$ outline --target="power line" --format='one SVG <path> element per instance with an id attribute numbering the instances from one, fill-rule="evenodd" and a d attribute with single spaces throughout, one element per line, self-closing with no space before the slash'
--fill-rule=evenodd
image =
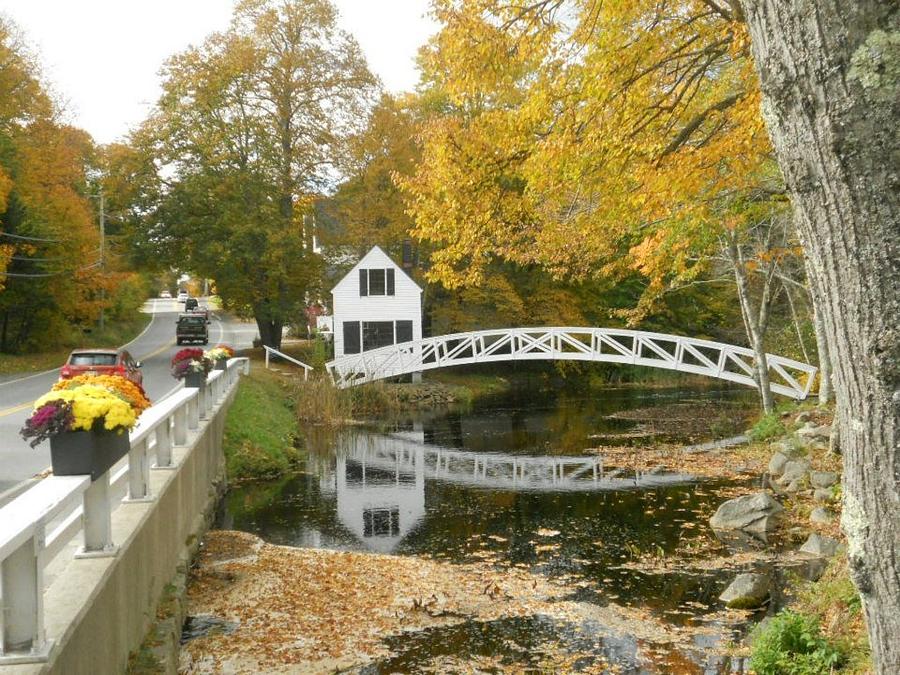
<path id="1" fill-rule="evenodd" d="M 76 273 L 85 270 L 94 268 L 100 266 L 101 263 L 99 261 L 92 264 L 70 271 L 63 271 L 43 273 L 0 273 L 0 277 L 27 278 L 44 278 Z"/>
<path id="2" fill-rule="evenodd" d="M 21 240 L 51 243 L 62 243 L 62 240 L 58 239 L 39 238 L 20 235 L 4 232 L 0 232 L 0 236 L 3 236 Z"/>

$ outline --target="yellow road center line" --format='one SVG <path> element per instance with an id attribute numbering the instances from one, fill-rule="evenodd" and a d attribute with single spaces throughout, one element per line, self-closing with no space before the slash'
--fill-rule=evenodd
<path id="1" fill-rule="evenodd" d="M 30 408 L 35 402 L 32 401 L 24 403 L 12 407 L 0 410 L 0 417 L 4 417 Z M 165 351 L 174 345 L 174 341 L 171 341 L 142 358 L 143 361 L 157 355 Z"/>
<path id="2" fill-rule="evenodd" d="M 33 401 L 25 403 L 6 409 L 0 410 L 0 417 L 4 417 L 29 408 L 33 405 Z"/>

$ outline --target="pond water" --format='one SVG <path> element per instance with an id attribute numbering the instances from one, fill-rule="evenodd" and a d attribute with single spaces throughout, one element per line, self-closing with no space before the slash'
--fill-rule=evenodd
<path id="1" fill-rule="evenodd" d="M 695 566 L 643 567 L 634 561 L 673 556 L 682 560 L 728 554 L 706 523 L 727 492 L 752 480 L 706 480 L 661 469 L 643 473 L 622 469 L 597 446 L 695 443 L 732 436 L 744 429 L 756 398 L 746 390 L 629 388 L 578 394 L 556 391 L 513 393 L 476 402 L 467 410 L 450 410 L 385 421 L 333 435 L 309 436 L 307 472 L 286 480 L 236 487 L 225 498 L 218 526 L 251 532 L 274 544 L 406 555 L 422 555 L 457 563 L 476 561 L 526 568 L 566 586 L 574 600 L 604 606 L 610 603 L 644 610 L 655 619 L 674 627 L 713 626 L 717 631 L 693 634 L 688 645 L 657 654 L 654 663 L 683 672 L 730 672 L 742 668 L 709 648 L 734 636 L 739 627 L 723 621 L 718 596 L 735 573 Z M 533 645 L 550 635 L 558 643 L 585 656 L 572 667 L 588 666 L 595 657 L 617 664 L 625 672 L 644 672 L 647 648 L 625 635 L 612 635 L 600 625 L 575 627 L 537 617 L 436 628 L 391 644 L 398 657 L 369 667 L 364 672 L 410 672 L 442 655 L 503 654 L 506 661 L 528 667 L 534 657 Z"/>

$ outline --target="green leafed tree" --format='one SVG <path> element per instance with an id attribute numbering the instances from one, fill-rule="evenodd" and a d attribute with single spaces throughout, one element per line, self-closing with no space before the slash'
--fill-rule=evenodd
<path id="1" fill-rule="evenodd" d="M 309 295 L 319 290 L 322 262 L 312 251 L 311 201 L 331 183 L 346 152 L 346 143 L 370 108 L 376 84 L 355 41 L 336 26 L 336 9 L 326 0 L 243 0 L 237 6 L 229 29 L 169 59 L 163 71 L 163 94 L 154 111 L 132 141 L 156 162 L 160 197 L 152 212 L 146 215 L 142 237 L 170 264 L 214 279 L 227 308 L 256 320 L 263 344 L 279 347 L 283 325 L 299 314 Z"/>

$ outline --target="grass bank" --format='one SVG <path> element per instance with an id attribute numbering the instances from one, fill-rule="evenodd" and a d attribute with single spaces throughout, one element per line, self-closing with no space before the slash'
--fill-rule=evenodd
<path id="1" fill-rule="evenodd" d="M 233 481 L 251 480 L 275 477 L 295 470 L 303 457 L 295 445 L 298 437 L 298 421 L 294 411 L 293 388 L 290 381 L 277 373 L 266 370 L 261 362 L 255 361 L 251 364 L 250 374 L 242 377 L 236 396 L 225 421 L 224 448 L 229 479 Z"/>
<path id="2" fill-rule="evenodd" d="M 84 347 L 107 347 L 114 348 L 130 342 L 145 329 L 151 320 L 152 315 L 137 311 L 127 318 L 108 322 L 103 331 L 97 330 L 86 332 L 77 339 L 69 339 L 62 345 L 46 351 L 23 354 L 0 354 L 0 375 L 26 374 L 44 371 L 62 366 L 72 349 Z"/>

